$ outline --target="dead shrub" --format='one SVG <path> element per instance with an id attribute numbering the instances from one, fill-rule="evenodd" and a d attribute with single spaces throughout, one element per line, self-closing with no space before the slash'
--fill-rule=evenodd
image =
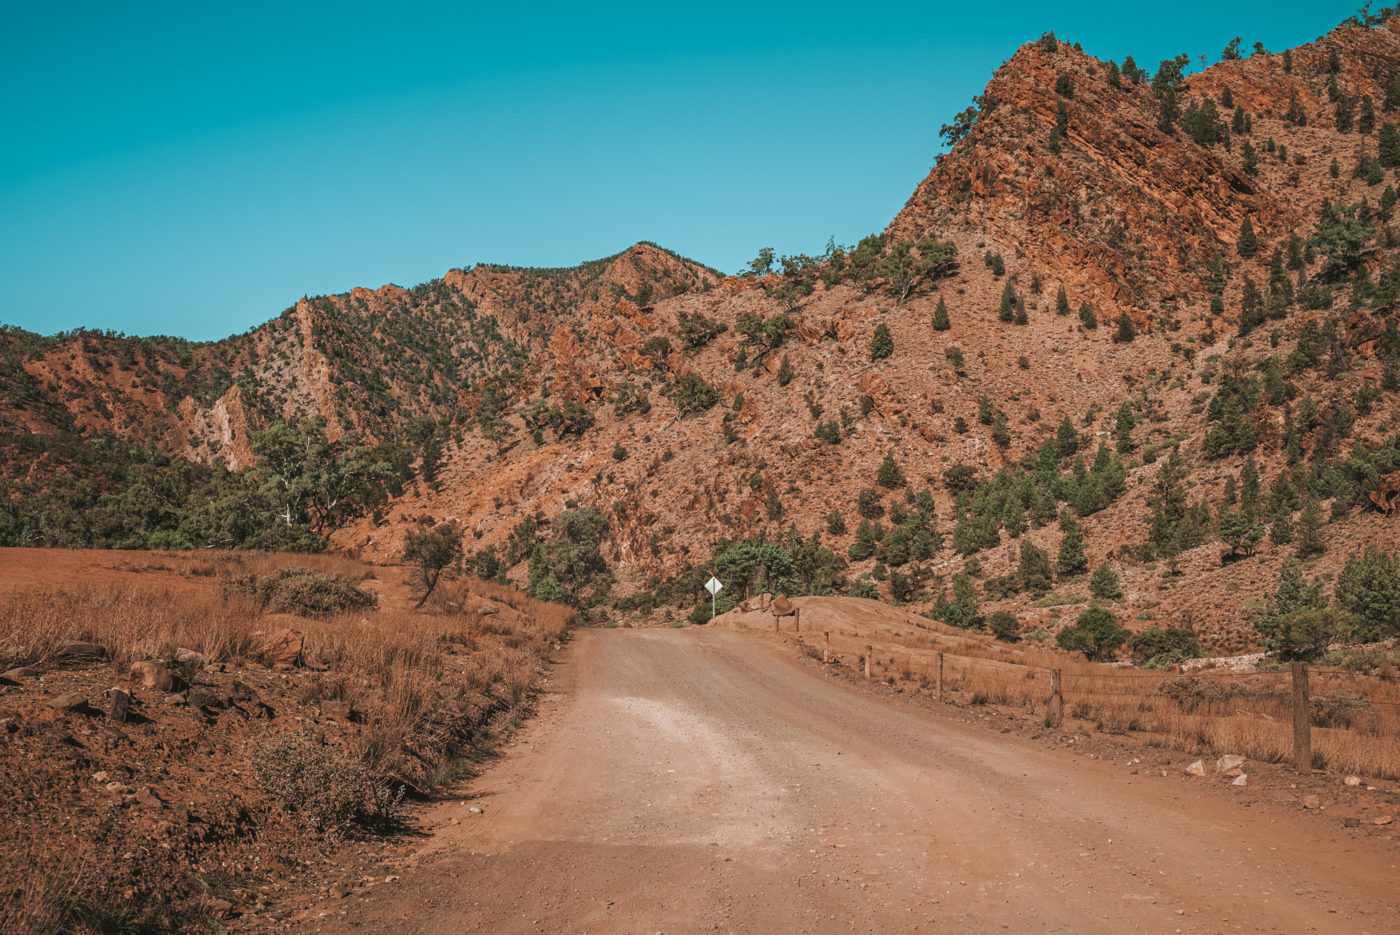
<path id="1" fill-rule="evenodd" d="M 338 748 L 317 745 L 310 737 L 272 739 L 254 745 L 248 756 L 253 772 L 264 790 L 283 811 L 304 821 L 318 832 L 329 834 L 344 833 L 352 828 L 381 829 L 395 822 L 403 796 L 403 788 L 394 789 L 390 783 L 376 777 L 360 762 Z"/>
<path id="2" fill-rule="evenodd" d="M 263 610 L 275 613 L 289 613 L 305 616 L 326 616 L 337 613 L 377 607 L 377 594 L 359 589 L 351 580 L 340 574 L 303 567 L 292 566 L 280 568 L 268 574 L 246 576 L 235 580 L 226 587 L 229 592 L 249 595 L 258 601 Z"/>

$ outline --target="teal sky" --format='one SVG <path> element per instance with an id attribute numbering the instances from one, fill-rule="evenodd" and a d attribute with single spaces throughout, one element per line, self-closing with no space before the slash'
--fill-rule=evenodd
<path id="1" fill-rule="evenodd" d="M 1315 39 L 1355 11 L 1357 3 L 1186 3 L 1168 5 L 1003 3 L 991 6 L 889 3 L 872 9 L 849 3 L 578 5 L 532 4 L 13 4 L 0 17 L 0 112 L 5 140 L 0 149 L 0 322 L 46 333 L 79 327 L 212 339 L 245 330 L 274 316 L 300 297 L 392 282 L 408 286 L 475 262 L 568 266 L 648 239 L 731 273 L 766 244 L 783 253 L 820 251 L 830 235 L 847 244 L 889 222 L 942 149 L 937 133 L 1019 45 L 1050 29 L 1101 57 L 1132 55 L 1146 68 L 1181 51 L 1214 59 L 1235 34 L 1275 50 Z"/>

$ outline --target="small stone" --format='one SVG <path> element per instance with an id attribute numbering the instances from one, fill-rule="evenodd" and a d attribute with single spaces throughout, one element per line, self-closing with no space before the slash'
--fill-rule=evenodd
<path id="1" fill-rule="evenodd" d="M 165 803 L 160 798 L 149 786 L 142 786 L 136 792 L 134 797 L 137 802 L 148 807 L 155 808 L 163 808 Z"/>
<path id="2" fill-rule="evenodd" d="M 110 774 L 106 771 L 99 771 L 93 774 L 91 778 L 93 782 L 100 783 L 105 783 L 111 780 Z"/>
<path id="3" fill-rule="evenodd" d="M 1354 775 L 1348 775 L 1343 779 L 1344 784 L 1349 787 L 1357 787 L 1361 785 L 1362 781 L 1360 778 Z"/>
<path id="4" fill-rule="evenodd" d="M 1377 826 L 1383 826 L 1391 824 L 1394 821 L 1393 816 L 1387 815 L 1372 818 L 1372 823 Z"/>
<path id="5" fill-rule="evenodd" d="M 0 679 L 11 683 L 18 684 L 24 679 L 37 677 L 39 674 L 39 670 L 29 667 L 17 667 L 9 670 L 0 675 Z"/>
<path id="6" fill-rule="evenodd" d="M 350 892 L 349 888 L 344 883 L 336 883 L 331 886 L 329 890 L 329 895 L 333 898 L 338 900 L 346 898 Z"/>
<path id="7" fill-rule="evenodd" d="M 214 898 L 205 902 L 204 907 L 206 912 L 212 917 L 217 919 L 228 918 L 233 912 L 233 905 L 229 901 L 218 898 Z"/>
<path id="8" fill-rule="evenodd" d="M 1242 787 L 1247 785 L 1248 776 L 1242 773 L 1236 777 L 1231 784 L 1234 786 L 1238 786 Z"/>
<path id="9" fill-rule="evenodd" d="M 110 719 L 119 723 L 125 722 L 128 717 L 131 698 L 127 692 L 119 688 L 111 688 L 108 693 L 108 700 L 107 715 Z"/>
<path id="10" fill-rule="evenodd" d="M 1314 794 L 1310 794 L 1303 797 L 1303 808 L 1313 810 L 1321 808 L 1320 798 Z"/>
<path id="11" fill-rule="evenodd" d="M 471 806 L 468 811 L 472 814 L 484 814 L 484 810 L 478 806 Z"/>
<path id="12" fill-rule="evenodd" d="M 133 663 L 130 670 L 132 678 L 139 679 L 143 688 L 165 692 L 179 692 L 188 687 L 184 679 L 159 662 L 147 660 Z"/>
<path id="13" fill-rule="evenodd" d="M 47 706 L 61 711 L 70 712 L 84 709 L 87 705 L 85 696 L 81 693 L 75 692 L 69 692 L 49 701 Z"/>
<path id="14" fill-rule="evenodd" d="M 1205 776 L 1205 768 L 1203 760 L 1198 760 L 1189 765 L 1185 770 L 1186 774 L 1201 777 Z"/>
<path id="15" fill-rule="evenodd" d="M 182 691 L 172 692 L 163 695 L 161 700 L 165 703 L 172 706 L 183 706 L 188 704 L 188 692 Z"/>
<path id="16" fill-rule="evenodd" d="M 184 648 L 177 648 L 174 655 L 175 660 L 182 664 L 191 664 L 202 668 L 211 664 L 212 660 L 206 655 L 190 649 Z"/>
<path id="17" fill-rule="evenodd" d="M 1353 815 L 1346 815 L 1342 818 L 1344 827 L 1352 828 L 1359 827 L 1360 823 L 1360 817 Z"/>
<path id="18" fill-rule="evenodd" d="M 1218 772 L 1227 772 L 1240 767 L 1247 761 L 1245 756 L 1233 754 L 1221 756 L 1216 763 L 1216 768 Z"/>

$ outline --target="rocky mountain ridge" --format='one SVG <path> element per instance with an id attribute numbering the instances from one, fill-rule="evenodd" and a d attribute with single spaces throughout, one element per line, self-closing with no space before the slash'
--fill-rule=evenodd
<path id="1" fill-rule="evenodd" d="M 1069 478 L 1103 448 L 1123 460 L 1122 492 L 1079 517 L 1090 567 L 1111 560 L 1124 576 L 1123 618 L 1189 622 L 1227 648 L 1251 642 L 1250 612 L 1296 549 L 1264 540 L 1224 565 L 1214 532 L 1161 567 L 1135 548 L 1152 540 L 1154 488 L 1173 449 L 1190 465 L 1186 499 L 1212 514 L 1228 507 L 1250 454 L 1266 491 L 1305 476 L 1349 444 L 1380 451 L 1397 430 L 1396 390 L 1386 387 L 1396 296 L 1386 291 L 1396 239 L 1388 226 L 1400 146 L 1389 153 L 1400 96 L 1400 23 L 1386 22 L 1343 26 L 1303 48 L 1224 61 L 1183 77 L 1180 60 L 1159 65 L 1155 82 L 1048 36 L 1020 48 L 995 74 L 957 138 L 880 238 L 818 257 L 788 257 L 731 278 L 647 244 L 568 271 L 479 266 L 406 291 L 394 286 L 302 301 L 250 334 L 208 346 L 155 346 L 86 334 L 39 344 L 9 332 L 9 396 L 0 418 L 26 432 L 69 427 L 124 437 L 194 461 L 248 464 L 250 433 L 275 418 L 321 417 L 329 434 L 385 441 L 424 419 L 441 440 L 442 466 L 389 506 L 337 533 L 337 547 L 394 561 L 405 533 L 426 519 L 458 521 L 472 555 L 492 554 L 514 581 L 526 582 L 529 545 L 567 511 L 594 506 L 607 518 L 613 595 L 681 594 L 726 540 L 819 541 L 842 559 L 859 549 L 860 524 L 908 514 L 926 489 L 940 546 L 909 565 L 863 556 L 839 571 L 849 588 L 864 580 L 891 599 L 890 569 L 920 582 L 906 598 L 927 607 L 974 558 L 984 607 L 1013 610 L 1027 630 L 1057 625 L 1057 608 L 991 584 L 1015 575 L 1024 540 L 1054 554 L 1063 532 L 1042 517 L 973 551 L 955 547 L 960 468 L 985 481 L 1029 466 L 1063 423 L 1078 437 L 1055 472 Z M 1314 562 L 1314 574 L 1334 574 L 1349 551 L 1393 541 L 1394 521 L 1357 491 L 1332 511 L 1339 545 Z M 940 244 L 956 247 L 956 269 L 941 268 L 902 298 L 895 281 Z M 1231 389 L 1301 354 L 1279 396 Z M 1253 438 L 1221 452 L 1219 407 L 1240 405 L 1230 425 Z M 903 484 L 882 487 L 876 479 L 887 457 L 903 472 Z M 1372 232 L 1350 247 L 1344 229 L 1360 217 Z M 1084 587 L 1068 575 L 1064 606 Z"/>

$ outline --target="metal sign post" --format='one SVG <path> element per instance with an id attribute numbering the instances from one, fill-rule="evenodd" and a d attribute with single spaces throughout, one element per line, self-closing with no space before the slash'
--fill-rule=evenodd
<path id="1" fill-rule="evenodd" d="M 712 599 L 712 613 L 711 620 L 715 618 L 716 602 L 716 598 L 717 594 L 723 587 L 722 583 L 712 575 L 706 583 L 705 588 L 711 593 Z"/>

